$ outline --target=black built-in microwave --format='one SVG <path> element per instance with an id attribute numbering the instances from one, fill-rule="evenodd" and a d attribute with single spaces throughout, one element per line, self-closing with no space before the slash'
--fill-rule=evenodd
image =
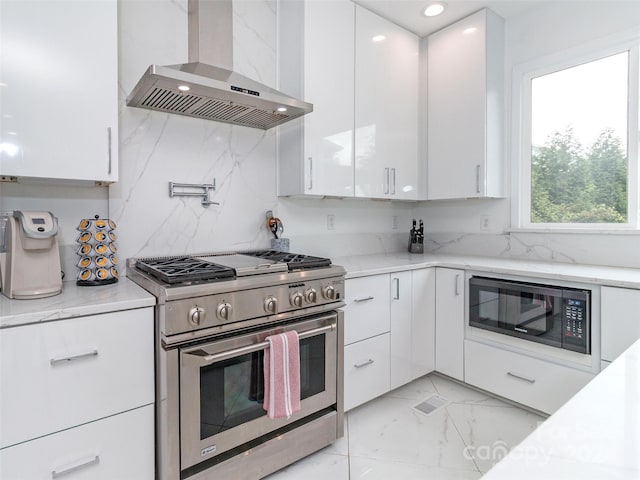
<path id="1" fill-rule="evenodd" d="M 588 290 L 475 276 L 469 278 L 469 325 L 475 327 L 586 354 L 590 354 L 590 330 L 591 292 Z"/>

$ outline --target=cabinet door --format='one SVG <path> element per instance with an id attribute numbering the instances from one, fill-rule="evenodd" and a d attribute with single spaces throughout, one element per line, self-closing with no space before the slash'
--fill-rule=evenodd
<path id="1" fill-rule="evenodd" d="M 354 51 L 353 47 L 354 23 L 354 4 L 347 0 L 305 1 L 305 61 L 304 98 L 314 104 L 314 111 L 304 117 L 305 171 L 305 185 L 309 193 L 316 195 L 353 196 L 353 153 Z"/>
<path id="2" fill-rule="evenodd" d="M 80 480 L 151 480 L 155 479 L 154 466 L 154 411 L 153 404 L 28 442 L 23 443 L 0 451 L 0 478 L 8 480 L 35 480 L 54 478 Z"/>
<path id="3" fill-rule="evenodd" d="M 595 377 L 591 373 L 556 364 L 465 339 L 465 382 L 543 412 L 552 414 Z"/>
<path id="4" fill-rule="evenodd" d="M 386 393 L 390 390 L 390 385 L 389 332 L 346 346 L 344 356 L 344 405 L 346 411 Z"/>
<path id="5" fill-rule="evenodd" d="M 427 37 L 427 148 L 428 152 L 427 199 L 439 199 L 500 196 L 502 188 L 501 150 L 502 146 L 502 80 L 503 76 L 502 43 L 502 26 L 500 18 L 485 9 Z"/>
<path id="6" fill-rule="evenodd" d="M 2 119 L 0 158 L 0 174 L 9 176 L 117 182 L 118 174 L 118 125 L 117 2 L 113 0 L 94 2 L 62 0 L 53 2 L 34 2 L 20 1 L 2 2 L 0 6 L 2 55 L 0 61 L 0 112 Z"/>
<path id="7" fill-rule="evenodd" d="M 436 312 L 435 293 L 435 284 L 436 274 L 433 268 L 412 271 L 412 325 L 411 332 L 412 379 L 418 378 L 433 371 L 435 367 L 435 318 Z"/>
<path id="8" fill-rule="evenodd" d="M 601 360 L 613 361 L 625 350 L 640 338 L 640 291 L 628 289 L 608 287 L 601 287 Z"/>
<path id="9" fill-rule="evenodd" d="M 332 0 L 320 1 L 281 1 L 278 6 L 279 23 L 288 27 L 279 30 L 280 68 L 280 88 L 286 93 L 313 103 L 314 112 L 278 127 L 278 195 L 323 195 L 345 197 L 353 196 L 354 174 L 353 170 L 354 86 L 354 4 L 348 0 Z"/>
<path id="10" fill-rule="evenodd" d="M 412 374 L 412 278 L 412 271 L 397 272 L 390 275 L 391 303 L 390 356 L 391 390 L 409 382 L 413 379 Z"/>
<path id="11" fill-rule="evenodd" d="M 355 89 L 355 196 L 373 198 L 417 199 L 418 195 L 418 87 L 419 41 L 417 36 L 365 9 L 356 4 Z"/>
<path id="12" fill-rule="evenodd" d="M 389 275 L 385 274 L 351 279 L 347 279 L 345 283 L 345 345 L 387 332 L 390 330 Z"/>
<path id="13" fill-rule="evenodd" d="M 464 334 L 464 271 L 444 268 L 436 268 L 436 326 L 435 355 L 436 371 L 462 381 L 464 374 L 464 352 L 463 348 Z"/>
<path id="14" fill-rule="evenodd" d="M 146 308 L 64 320 L 0 330 L 0 422 L 1 428 L 0 447 L 5 447 L 154 402 L 153 308 Z"/>

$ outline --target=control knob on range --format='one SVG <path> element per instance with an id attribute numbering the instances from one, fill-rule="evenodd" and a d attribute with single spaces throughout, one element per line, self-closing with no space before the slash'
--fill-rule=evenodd
<path id="1" fill-rule="evenodd" d="M 196 326 L 200 325 L 206 317 L 206 313 L 205 309 L 196 305 L 189 310 L 188 315 L 188 319 L 190 323 Z"/>
<path id="2" fill-rule="evenodd" d="M 277 313 L 277 307 L 278 299 L 274 296 L 268 296 L 264 301 L 264 308 L 267 313 L 269 313 L 273 314 Z"/>
<path id="3" fill-rule="evenodd" d="M 295 292 L 291 294 L 290 299 L 291 305 L 295 307 L 302 307 L 303 303 L 303 294 L 299 292 Z"/>
<path id="4" fill-rule="evenodd" d="M 326 285 L 328 286 L 323 287 L 322 291 L 323 295 L 326 299 L 333 300 L 336 296 L 336 292 L 335 288 L 331 285 Z"/>
<path id="5" fill-rule="evenodd" d="M 305 298 L 308 303 L 316 303 L 317 299 L 317 293 L 316 289 L 312 288 L 307 288 L 309 289 L 306 289 L 304 294 Z"/>
<path id="6" fill-rule="evenodd" d="M 229 320 L 231 316 L 232 308 L 231 304 L 227 302 L 222 302 L 224 303 L 219 304 L 217 308 L 217 317 L 221 320 Z"/>

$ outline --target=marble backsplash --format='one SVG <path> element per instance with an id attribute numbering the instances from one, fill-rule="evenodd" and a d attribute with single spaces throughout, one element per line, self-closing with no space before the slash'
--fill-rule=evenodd
<path id="1" fill-rule="evenodd" d="M 640 268 L 640 250 L 636 246 L 640 240 L 640 236 L 632 234 L 536 233 L 513 232 L 501 234 L 457 233 L 428 233 L 425 240 L 425 252 L 490 256 L 515 259 L 534 260 L 567 263 L 601 265 L 635 268 Z"/>

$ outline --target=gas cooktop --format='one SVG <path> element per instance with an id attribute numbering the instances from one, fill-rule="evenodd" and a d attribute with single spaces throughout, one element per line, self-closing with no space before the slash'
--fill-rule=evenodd
<path id="1" fill-rule="evenodd" d="M 289 271 L 293 270 L 302 269 L 327 267 L 331 265 L 331 259 L 293 253 L 270 250 L 262 250 L 260 251 L 256 251 L 242 252 L 243 255 L 253 256 L 278 262 L 286 263 Z"/>
<path id="2" fill-rule="evenodd" d="M 178 285 L 194 283 L 207 283 L 234 279 L 251 275 L 258 275 L 270 273 L 322 268 L 331 266 L 331 259 L 299 254 L 269 250 L 243 252 L 236 254 L 204 254 L 169 257 L 141 258 L 135 260 L 135 267 L 167 285 Z"/>

